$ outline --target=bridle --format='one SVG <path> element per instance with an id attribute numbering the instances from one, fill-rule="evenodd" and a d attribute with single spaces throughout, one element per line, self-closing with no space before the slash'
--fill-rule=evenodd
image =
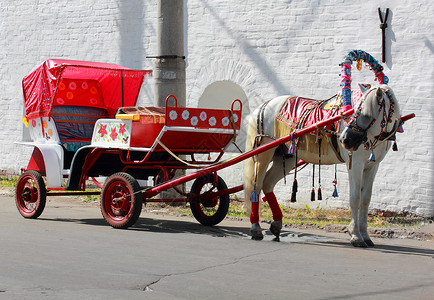
<path id="1" fill-rule="evenodd" d="M 375 88 L 369 90 L 361 101 L 357 109 L 351 118 L 346 127 L 354 131 L 358 132 L 363 133 L 362 143 L 364 144 L 364 148 L 368 150 L 373 150 L 377 146 L 379 141 L 395 140 L 395 134 L 400 124 L 396 121 L 391 131 L 387 132 L 387 124 L 392 122 L 392 117 L 395 110 L 395 104 L 392 95 L 390 91 L 382 88 L 382 90 L 386 95 L 389 99 L 389 110 L 390 111 L 386 112 L 386 101 L 384 95 L 379 103 L 378 102 L 379 107 L 377 115 L 370 123 L 366 128 L 362 128 L 361 126 L 357 124 L 357 119 L 361 114 L 363 104 L 367 97 Z M 374 125 L 380 116 L 381 111 L 383 111 L 382 118 L 380 125 L 381 129 L 380 134 L 374 137 L 373 141 L 368 141 L 367 135 L 367 131 Z"/>

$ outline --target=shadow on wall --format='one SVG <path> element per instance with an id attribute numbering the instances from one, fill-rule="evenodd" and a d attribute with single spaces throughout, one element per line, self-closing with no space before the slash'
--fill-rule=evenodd
<path id="1" fill-rule="evenodd" d="M 146 56 L 154 53 L 147 53 L 151 37 L 156 36 L 156 29 L 152 22 L 148 22 L 147 19 L 146 12 L 145 1 L 139 0 L 130 0 L 128 1 L 119 1 L 118 5 L 120 18 L 117 22 L 120 39 L 120 47 L 119 51 L 120 55 L 119 62 L 123 66 L 134 69 L 141 69 L 145 68 L 145 64 Z M 139 95 L 137 105 L 148 106 L 153 106 L 153 79 L 146 79 L 144 82 Z M 148 61 L 146 65 L 149 65 Z"/>
<path id="2" fill-rule="evenodd" d="M 386 49 L 381 50 L 386 52 L 386 64 L 391 71 L 393 64 L 392 47 L 394 42 L 395 44 L 396 42 L 396 38 L 395 34 L 393 30 L 393 12 L 390 8 L 387 22 L 388 30 L 386 30 L 386 42 L 385 40 L 386 46 L 385 44 Z M 384 14 L 383 13 L 383 18 L 385 18 Z"/>
<path id="3" fill-rule="evenodd" d="M 121 40 L 120 45 L 120 64 L 127 67 L 135 69 L 141 69 L 145 56 L 145 50 L 143 45 L 144 41 L 144 22 L 145 16 L 143 15 L 144 7 L 144 2 L 140 0 L 134 0 L 130 1 L 120 1 L 119 4 L 120 20 L 118 21 L 119 35 Z"/>
<path id="4" fill-rule="evenodd" d="M 206 1 L 203 1 L 204 8 L 207 8 L 210 13 L 219 24 L 223 30 L 225 30 L 230 37 L 235 41 L 243 51 L 250 59 L 262 73 L 266 75 L 269 83 L 273 86 L 277 94 L 290 94 L 287 86 L 278 77 L 275 71 L 272 66 L 270 66 L 266 59 L 263 56 L 251 43 L 246 37 L 239 33 L 236 33 L 231 26 L 227 24 L 224 20 L 217 12 L 215 8 Z"/>
<path id="5" fill-rule="evenodd" d="M 206 87 L 199 99 L 198 107 L 202 108 L 223 109 L 230 109 L 232 103 L 235 99 L 239 99 L 242 103 L 243 107 L 242 116 L 243 125 L 242 123 L 241 128 L 236 140 L 236 144 L 243 152 L 245 151 L 246 129 L 244 122 L 246 120 L 246 116 L 250 113 L 249 105 L 247 97 L 243 89 L 237 84 L 228 80 L 217 81 Z M 230 145 L 227 150 L 227 152 L 232 152 L 239 153 L 239 150 L 234 145 Z"/>
<path id="6" fill-rule="evenodd" d="M 434 46 L 432 42 L 430 41 L 428 37 L 425 37 L 424 39 L 424 43 L 431 53 L 431 55 L 434 55 Z M 431 201 L 431 211 L 427 214 L 430 216 L 434 216 L 434 201 Z M 434 168 L 431 172 L 431 182 L 434 182 Z M 430 94 L 433 95 L 434 93 L 434 87 L 432 84 Z M 434 69 L 432 67 L 430 77 L 432 78 L 434 73 Z M 434 141 L 434 136 L 432 133 L 432 138 Z M 434 158 L 432 158 L 432 162 L 434 163 Z"/>

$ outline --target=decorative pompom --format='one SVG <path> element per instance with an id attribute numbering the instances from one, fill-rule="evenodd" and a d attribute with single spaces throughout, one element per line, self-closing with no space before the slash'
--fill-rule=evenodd
<path id="1" fill-rule="evenodd" d="M 332 196 L 336 198 L 337 197 L 339 197 L 336 185 L 335 184 L 334 189 Z"/>
<path id="2" fill-rule="evenodd" d="M 252 195 L 250 201 L 253 202 L 259 202 L 259 200 L 258 196 L 256 192 L 256 181 L 254 184 L 254 189 L 252 193 Z"/>
<path id="3" fill-rule="evenodd" d="M 250 201 L 253 202 L 258 202 L 258 197 L 255 191 L 253 191 L 252 194 Z"/>
<path id="4" fill-rule="evenodd" d="M 295 146 L 293 141 L 292 140 L 288 149 L 288 154 L 292 154 L 291 155 L 295 154 Z"/>
<path id="5" fill-rule="evenodd" d="M 369 161 L 375 162 L 376 161 L 374 152 L 373 149 L 369 158 Z"/>

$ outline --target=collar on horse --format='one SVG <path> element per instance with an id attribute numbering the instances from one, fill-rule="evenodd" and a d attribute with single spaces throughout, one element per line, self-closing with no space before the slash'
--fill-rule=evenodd
<path id="1" fill-rule="evenodd" d="M 386 103 L 383 94 L 382 100 L 379 104 L 379 107 L 377 115 L 370 123 L 366 128 L 362 128 L 361 126 L 357 124 L 357 119 L 361 113 L 363 103 L 366 98 L 374 89 L 370 89 L 363 99 L 360 103 L 357 109 L 347 126 L 353 130 L 364 134 L 363 141 L 365 149 L 372 150 L 376 147 L 379 141 L 396 140 L 396 136 L 395 135 L 400 125 L 397 120 L 395 123 L 391 131 L 385 131 L 387 128 L 387 124 L 392 122 L 392 117 L 395 110 L 392 95 L 389 90 L 381 88 L 386 95 L 389 99 L 389 113 L 386 112 Z M 381 111 L 383 111 L 383 118 L 380 124 L 381 129 L 380 134 L 374 137 L 374 140 L 370 141 L 367 140 L 367 132 L 379 118 Z"/>

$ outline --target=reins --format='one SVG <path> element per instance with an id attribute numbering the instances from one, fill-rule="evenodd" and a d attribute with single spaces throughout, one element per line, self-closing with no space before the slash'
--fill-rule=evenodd
<path id="1" fill-rule="evenodd" d="M 389 99 L 389 110 L 387 113 L 386 106 L 386 101 L 383 94 L 381 103 L 378 103 L 379 105 L 377 116 L 371 120 L 370 124 L 366 128 L 362 128 L 361 126 L 357 124 L 357 119 L 361 114 L 362 106 L 365 101 L 367 97 L 375 88 L 371 88 L 365 96 L 360 103 L 356 111 L 347 125 L 347 127 L 355 131 L 364 133 L 364 137 L 362 142 L 366 150 L 370 150 L 372 151 L 379 145 L 383 142 L 389 140 L 395 140 L 394 137 L 398 129 L 400 124 L 396 121 L 391 131 L 387 133 L 387 124 L 392 122 L 392 117 L 395 111 L 395 104 L 393 100 L 393 97 L 389 90 L 381 88 L 384 93 Z M 383 117 L 380 123 L 380 127 L 381 129 L 379 134 L 375 136 L 373 140 L 367 140 L 367 131 L 377 122 L 380 115 L 381 111 L 383 111 Z M 370 160 L 376 161 L 372 152 Z"/>

